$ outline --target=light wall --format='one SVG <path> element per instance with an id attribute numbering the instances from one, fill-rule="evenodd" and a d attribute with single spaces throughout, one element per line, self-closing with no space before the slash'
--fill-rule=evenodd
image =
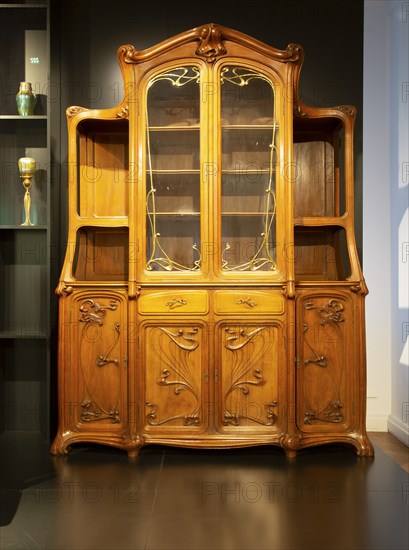
<path id="1" fill-rule="evenodd" d="M 363 126 L 363 230 L 364 272 L 370 293 L 367 299 L 368 404 L 367 425 L 369 430 L 390 431 L 404 442 L 409 443 L 409 373 L 408 340 L 409 324 L 408 313 L 409 261 L 408 208 L 409 159 L 408 124 L 409 89 L 408 56 L 409 2 L 366 0 L 364 22 L 364 103 Z"/>

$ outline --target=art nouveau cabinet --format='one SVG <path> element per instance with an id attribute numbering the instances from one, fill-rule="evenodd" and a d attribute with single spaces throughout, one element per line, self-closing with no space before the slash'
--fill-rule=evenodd
<path id="1" fill-rule="evenodd" d="M 63 455 L 74 442 L 96 442 L 120 447 L 135 456 L 143 445 L 154 443 L 213 448 L 268 444 L 281 446 L 290 457 L 304 447 L 333 442 L 350 443 L 360 456 L 374 454 L 365 430 L 365 361 L 364 298 L 367 292 L 355 248 L 353 217 L 353 107 L 313 108 L 301 104 L 296 93 L 303 55 L 301 46 L 291 44 L 282 52 L 236 31 L 210 24 L 188 31 L 140 53 L 128 45 L 119 48 L 118 55 L 124 79 L 124 99 L 118 107 L 99 111 L 74 106 L 67 110 L 69 141 L 69 243 L 58 290 L 60 297 L 59 349 L 59 429 L 51 452 Z"/>

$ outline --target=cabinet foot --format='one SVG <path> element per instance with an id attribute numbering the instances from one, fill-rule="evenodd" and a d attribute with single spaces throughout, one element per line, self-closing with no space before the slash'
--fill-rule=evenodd
<path id="1" fill-rule="evenodd" d="M 67 456 L 70 450 L 70 442 L 66 440 L 68 439 L 62 435 L 58 433 L 55 438 L 50 449 L 50 454 L 54 455 L 55 456 Z"/>
<path id="2" fill-rule="evenodd" d="M 127 451 L 128 458 L 133 459 L 139 456 L 139 455 L 141 448 L 139 447 L 140 448 L 136 448 L 128 450 Z"/>
<path id="3" fill-rule="evenodd" d="M 300 436 L 297 434 L 286 434 L 281 440 L 281 445 L 285 452 L 287 458 L 296 458 L 298 450 L 300 446 Z"/>
<path id="4" fill-rule="evenodd" d="M 291 459 L 295 458 L 297 455 L 298 451 L 293 449 L 294 450 L 286 449 L 285 450 L 286 458 Z"/>
<path id="5" fill-rule="evenodd" d="M 364 435 L 357 435 L 354 439 L 354 443 L 358 457 L 374 457 L 374 449 L 371 442 L 366 434 Z"/>

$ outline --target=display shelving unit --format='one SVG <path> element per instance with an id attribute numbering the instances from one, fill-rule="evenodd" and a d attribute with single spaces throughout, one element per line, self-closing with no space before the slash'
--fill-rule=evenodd
<path id="1" fill-rule="evenodd" d="M 0 41 L 1 45 L 0 72 L 1 91 L 0 104 L 0 351 L 0 390 L 1 394 L 0 431 L 3 437 L 14 434 L 36 433 L 42 441 L 50 438 L 49 422 L 50 392 L 50 256 L 52 248 L 50 221 L 50 135 L 48 91 L 49 85 L 49 3 L 10 2 L 0 4 Z M 31 218 L 35 225 L 30 227 L 20 226 L 24 218 L 23 201 L 24 191 L 18 169 L 17 160 L 25 155 L 35 158 L 38 164 L 31 189 Z M 30 81 L 37 98 L 33 116 L 20 116 L 17 111 L 15 97 L 21 81 Z"/>

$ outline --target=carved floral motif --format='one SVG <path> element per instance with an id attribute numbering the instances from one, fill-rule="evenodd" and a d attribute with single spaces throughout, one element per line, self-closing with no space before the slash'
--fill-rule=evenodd
<path id="1" fill-rule="evenodd" d="M 66 114 L 68 117 L 72 117 L 78 114 L 79 113 L 87 111 L 89 109 L 79 106 L 72 106 L 68 108 L 67 107 Z"/>
<path id="2" fill-rule="evenodd" d="M 270 426 L 276 423 L 277 417 L 272 409 L 278 405 L 277 400 L 264 404 L 265 412 L 265 418 L 258 418 L 245 414 L 238 414 L 231 411 L 227 405 L 227 399 L 230 394 L 235 391 L 241 391 L 244 395 L 248 395 L 251 391 L 251 387 L 264 385 L 268 381 L 263 376 L 260 367 L 264 359 L 271 349 L 272 343 L 264 332 L 267 327 L 258 327 L 250 331 L 246 328 L 238 330 L 226 326 L 225 331 L 227 335 L 225 343 L 225 348 L 234 354 L 228 364 L 232 366 L 229 375 L 230 384 L 224 394 L 224 403 L 225 409 L 223 415 L 223 421 L 224 425 L 230 425 L 239 426 L 242 420 L 248 420 L 266 426 Z M 255 345 L 253 340 L 258 334 L 261 338 L 261 342 Z M 253 350 L 244 349 L 249 346 L 253 346 Z"/>
<path id="3" fill-rule="evenodd" d="M 313 421 L 322 421 L 326 422 L 339 423 L 343 420 L 343 416 L 340 411 L 344 407 L 338 400 L 334 400 L 329 403 L 326 406 L 323 410 L 318 413 L 310 412 L 306 412 L 304 419 L 305 424 L 312 424 Z"/>
<path id="4" fill-rule="evenodd" d="M 120 422 L 118 407 L 119 399 L 119 387 L 113 406 L 102 405 L 100 399 L 94 395 L 92 380 L 93 374 L 90 370 L 89 359 L 89 348 L 85 353 L 83 346 L 88 343 L 87 347 L 91 345 L 90 342 L 95 342 L 95 334 L 90 335 L 89 331 L 95 326 L 102 327 L 104 322 L 107 311 L 115 311 L 118 307 L 118 303 L 116 299 L 111 299 L 108 305 L 101 304 L 90 298 L 87 298 L 81 302 L 79 309 L 81 313 L 79 321 L 84 323 L 82 332 L 81 343 L 79 358 L 83 381 L 87 397 L 82 404 L 82 408 L 81 419 L 86 422 L 98 421 L 111 419 L 114 424 Z M 119 365 L 119 360 L 109 356 L 114 348 L 118 345 L 120 337 L 120 324 L 116 321 L 113 325 L 114 333 L 114 340 L 105 353 L 98 354 L 95 359 L 95 364 L 97 368 L 102 368 L 110 364 Z M 102 337 L 99 341 L 98 348 L 105 341 Z"/>
<path id="5" fill-rule="evenodd" d="M 321 324 L 324 325 L 329 322 L 334 323 L 339 323 L 344 321 L 343 312 L 345 307 L 339 301 L 335 299 L 331 299 L 328 303 L 322 306 L 315 306 L 313 300 L 308 301 L 305 306 L 306 310 L 317 309 L 318 312 L 321 319 Z"/>
<path id="6" fill-rule="evenodd" d="M 146 406 L 153 409 L 146 416 L 146 423 L 154 426 L 161 425 L 176 420 L 183 420 L 184 426 L 193 425 L 198 425 L 201 423 L 199 414 L 201 397 L 199 388 L 196 381 L 191 372 L 192 364 L 190 360 L 190 353 L 199 347 L 199 342 L 197 338 L 198 328 L 180 329 L 176 331 L 171 331 L 163 327 L 158 327 L 154 330 L 160 331 L 161 335 L 165 338 L 165 342 L 160 346 L 160 339 L 156 340 L 152 339 L 150 343 L 153 350 L 160 360 L 167 367 L 162 369 L 161 377 L 156 383 L 161 386 L 174 386 L 173 393 L 178 397 L 182 391 L 187 391 L 194 396 L 196 404 L 194 410 L 185 414 L 172 415 L 161 420 L 157 420 L 158 405 L 149 401 L 146 402 Z"/>
<path id="7" fill-rule="evenodd" d="M 213 63 L 217 57 L 226 53 L 226 50 L 223 44 L 222 40 L 222 36 L 221 29 L 214 24 L 203 26 L 200 30 L 199 37 L 201 41 L 196 51 L 196 54 L 205 58 L 208 63 Z"/>
<path id="8" fill-rule="evenodd" d="M 185 426 L 189 426 L 192 425 L 196 426 L 200 424 L 200 419 L 197 411 L 190 414 L 184 415 L 176 415 L 165 419 L 160 421 L 156 420 L 156 414 L 159 408 L 157 404 L 147 401 L 146 406 L 152 408 L 152 411 L 146 415 L 146 420 L 148 424 L 156 426 L 161 425 L 174 420 L 182 419 Z"/>
<path id="9" fill-rule="evenodd" d="M 337 107 L 337 109 L 345 113 L 349 116 L 353 117 L 355 114 L 355 108 L 349 105 L 341 105 Z"/>
<path id="10" fill-rule="evenodd" d="M 86 422 L 104 420 L 111 419 L 113 423 L 120 423 L 119 411 L 115 409 L 107 411 L 100 408 L 89 400 L 85 400 L 82 404 L 82 410 L 81 419 Z"/>
<path id="11" fill-rule="evenodd" d="M 350 290 L 355 293 L 360 293 L 362 290 L 362 288 L 360 284 L 356 284 L 358 285 L 352 285 L 350 286 Z"/>
<path id="12" fill-rule="evenodd" d="M 91 323 L 96 323 L 99 325 L 103 325 L 103 321 L 107 310 L 115 311 L 118 307 L 118 303 L 115 299 L 111 299 L 108 306 L 102 306 L 98 303 L 91 299 L 87 299 L 82 302 L 80 307 L 80 311 L 82 314 L 80 318 L 80 322 Z"/>
<path id="13" fill-rule="evenodd" d="M 118 342 L 119 341 L 120 333 L 120 327 L 119 323 L 116 322 L 114 325 L 115 332 L 116 334 L 114 342 L 112 344 L 104 355 L 99 355 L 97 358 L 96 363 L 97 367 L 101 367 L 106 366 L 106 365 L 111 363 L 116 365 L 120 364 L 119 363 L 118 359 L 109 358 L 108 356 Z"/>
<path id="14" fill-rule="evenodd" d="M 129 109 L 128 105 L 126 105 L 122 107 L 121 110 L 116 113 L 116 117 L 119 118 L 128 118 L 129 113 Z"/>
<path id="15" fill-rule="evenodd" d="M 343 304 L 338 299 L 331 299 L 322 306 L 317 306 L 312 299 L 305 303 L 305 310 L 315 310 L 319 317 L 321 326 L 333 325 L 339 331 L 339 324 L 345 321 Z M 328 402 L 317 412 L 310 410 L 305 413 L 304 420 L 305 424 L 310 424 L 314 421 L 319 421 L 339 423 L 343 420 L 343 415 L 339 412 L 343 406 L 336 397 L 339 393 L 339 387 L 334 379 L 334 399 Z M 304 360 L 303 364 L 306 365 L 314 364 L 322 368 L 327 368 L 330 362 L 326 356 L 316 351 L 311 344 L 306 336 L 309 327 L 307 323 L 303 323 L 304 343 L 310 350 L 314 356 Z M 309 405 L 307 395 L 305 395 L 305 402 L 308 408 L 312 409 L 311 405 Z M 340 368 L 343 369 L 344 365 L 344 360 L 340 359 Z"/>

